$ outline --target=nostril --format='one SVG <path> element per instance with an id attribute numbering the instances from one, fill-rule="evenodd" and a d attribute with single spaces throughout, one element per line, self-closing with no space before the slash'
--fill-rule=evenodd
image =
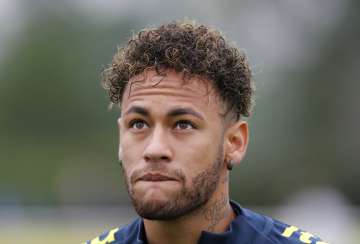
<path id="1" fill-rule="evenodd" d="M 146 162 L 169 162 L 170 160 L 170 158 L 168 156 L 164 155 L 145 155 L 144 158 Z"/>
<path id="2" fill-rule="evenodd" d="M 170 159 L 166 156 L 162 156 L 160 159 L 163 161 L 168 161 Z"/>

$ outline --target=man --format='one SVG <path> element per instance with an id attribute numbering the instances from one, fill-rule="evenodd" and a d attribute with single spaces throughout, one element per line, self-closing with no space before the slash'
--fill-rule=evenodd
<path id="1" fill-rule="evenodd" d="M 145 29 L 129 40 L 128 44 L 119 50 L 113 59 L 112 64 L 104 71 L 103 82 L 113 104 L 119 103 L 121 108 L 121 117 L 118 121 L 120 135 L 119 156 L 129 195 L 136 211 L 140 217 L 127 226 L 110 231 L 86 243 L 118 244 L 129 243 L 171 244 L 184 243 L 250 243 L 254 244 L 287 243 L 326 243 L 309 233 L 243 208 L 234 201 L 229 200 L 229 174 L 232 168 L 240 163 L 244 157 L 247 148 L 249 135 L 247 123 L 242 118 L 250 115 L 253 91 L 251 81 L 251 71 L 245 55 L 226 41 L 219 32 L 208 27 L 194 23 L 173 22 L 154 29 Z"/>

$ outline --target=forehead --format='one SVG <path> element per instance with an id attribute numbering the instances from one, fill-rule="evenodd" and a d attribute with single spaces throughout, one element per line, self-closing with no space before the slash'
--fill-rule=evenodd
<path id="1" fill-rule="evenodd" d="M 147 70 L 140 74 L 131 78 L 128 83 L 124 93 L 121 106 L 123 111 L 127 107 L 133 104 L 150 103 L 145 105 L 150 106 L 153 104 L 159 106 L 167 106 L 188 105 L 202 109 L 209 110 L 213 112 L 221 113 L 223 110 L 223 104 L 212 84 L 211 81 L 197 76 L 185 79 L 182 73 L 178 73 L 172 70 L 168 70 L 160 75 L 153 70 Z"/>

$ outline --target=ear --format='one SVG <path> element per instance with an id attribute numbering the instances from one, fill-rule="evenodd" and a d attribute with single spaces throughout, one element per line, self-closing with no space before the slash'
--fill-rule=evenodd
<path id="1" fill-rule="evenodd" d="M 121 136 L 121 127 L 122 129 L 121 122 L 121 116 L 117 121 L 119 133 L 119 147 L 118 154 L 118 158 L 121 163 L 122 160 L 122 148 L 120 140 Z"/>
<path id="2" fill-rule="evenodd" d="M 249 132 L 248 125 L 246 121 L 237 121 L 237 122 L 230 126 L 227 130 L 225 134 L 225 146 L 224 150 L 225 154 L 225 160 L 230 160 L 235 164 L 240 164 L 245 155 L 248 143 L 249 136 Z"/>

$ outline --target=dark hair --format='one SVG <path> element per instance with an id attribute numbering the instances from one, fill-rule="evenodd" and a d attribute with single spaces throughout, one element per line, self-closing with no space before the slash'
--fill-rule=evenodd
<path id="1" fill-rule="evenodd" d="M 253 91 L 251 79 L 251 69 L 245 54 L 225 40 L 223 36 L 217 31 L 206 26 L 197 24 L 193 22 L 172 22 L 152 29 L 144 29 L 130 39 L 125 47 L 120 48 L 114 57 L 111 64 L 103 71 L 102 82 L 104 87 L 108 92 L 111 102 L 115 104 L 121 102 L 124 90 L 130 78 L 143 72 L 148 68 L 163 69 L 172 69 L 178 72 L 183 72 L 187 78 L 192 75 L 198 75 L 212 81 L 214 86 L 225 103 L 228 107 L 237 117 L 250 115 Z"/>

